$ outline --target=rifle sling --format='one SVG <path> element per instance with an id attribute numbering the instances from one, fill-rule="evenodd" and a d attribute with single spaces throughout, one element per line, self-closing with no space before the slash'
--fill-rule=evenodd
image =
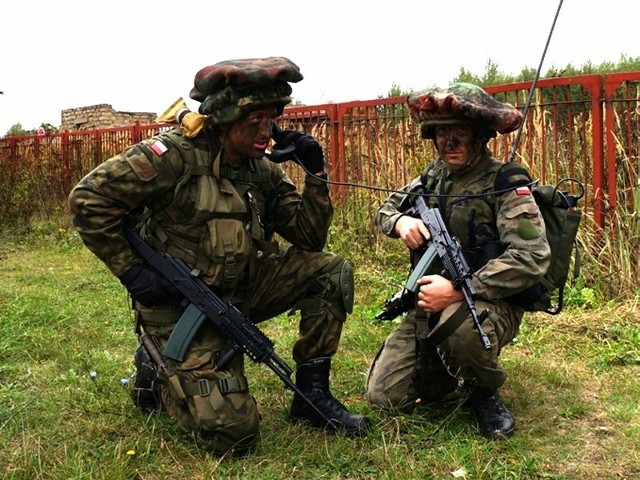
<path id="1" fill-rule="evenodd" d="M 445 321 L 441 321 L 428 333 L 426 341 L 434 345 L 439 345 L 458 329 L 468 316 L 464 303 L 454 312 L 454 314 Z"/>

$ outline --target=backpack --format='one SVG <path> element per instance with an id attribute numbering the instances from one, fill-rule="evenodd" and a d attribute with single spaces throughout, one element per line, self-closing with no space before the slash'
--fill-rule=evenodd
<path id="1" fill-rule="evenodd" d="M 556 185 L 540 185 L 532 188 L 532 193 L 544 221 L 547 237 L 551 251 L 551 261 L 548 271 L 539 283 L 519 293 L 508 298 L 508 300 L 522 307 L 529 312 L 544 312 L 554 316 L 562 311 L 564 296 L 564 290 L 571 268 L 571 258 L 573 253 L 573 280 L 580 276 L 580 265 L 581 259 L 576 239 L 583 213 L 578 209 L 578 202 L 584 195 L 584 186 L 577 178 L 562 178 Z M 564 184 L 576 184 L 580 194 L 574 195 L 560 189 Z M 507 168 L 519 174 L 525 171 L 509 162 Z M 496 190 L 501 187 L 496 180 Z"/>
<path id="2" fill-rule="evenodd" d="M 581 211 L 577 208 L 578 202 L 584 195 L 584 186 L 580 181 L 574 178 L 563 178 L 555 185 L 545 185 L 533 187 L 532 193 L 543 217 L 546 229 L 546 235 L 551 251 L 551 262 L 547 272 L 541 281 L 542 292 L 539 299 L 525 307 L 527 311 L 541 311 L 553 315 L 559 314 L 563 307 L 563 298 L 564 288 L 568 278 L 571 267 L 572 251 L 574 255 L 573 279 L 579 278 L 581 258 L 576 239 L 582 215 Z M 574 195 L 567 191 L 560 190 L 563 184 L 572 183 L 578 186 L 579 195 Z M 555 307 L 551 306 L 555 298 L 557 303 Z"/>

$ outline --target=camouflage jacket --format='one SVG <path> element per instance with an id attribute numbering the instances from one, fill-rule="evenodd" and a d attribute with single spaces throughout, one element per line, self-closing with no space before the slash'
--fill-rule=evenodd
<path id="1" fill-rule="evenodd" d="M 497 176 L 504 164 L 487 153 L 471 171 L 459 176 L 448 173 L 441 159 L 436 159 L 419 177 L 401 190 L 407 191 L 417 184 L 422 184 L 432 193 L 449 195 L 449 197 L 428 197 L 429 207 L 440 208 L 449 233 L 460 240 L 470 264 L 474 270 L 472 282 L 478 293 L 478 297 L 490 301 L 510 296 L 536 284 L 544 275 L 549 267 L 550 259 L 550 249 L 546 238 L 544 222 L 529 188 L 525 187 L 511 189 L 504 193 L 494 193 Z M 394 229 L 397 220 L 403 215 L 402 207 L 406 194 L 393 193 L 378 210 L 375 220 L 376 226 L 390 238 L 399 238 Z M 434 268 L 434 273 L 439 273 L 439 269 Z"/>
<path id="2" fill-rule="evenodd" d="M 248 160 L 240 169 L 231 169 L 217 147 L 210 146 L 203 133 L 192 139 L 183 138 L 178 129 L 144 141 L 109 159 L 94 169 L 75 186 L 68 199 L 74 224 L 87 247 L 119 278 L 134 264 L 143 262 L 130 248 L 122 233 L 121 226 L 127 215 L 149 208 L 152 213 L 146 221 L 162 228 L 162 236 L 168 236 L 174 245 L 181 239 L 188 244 L 204 236 L 214 243 L 221 243 L 210 230 L 216 216 L 226 216 L 244 222 L 244 229 L 238 229 L 238 236 L 244 231 L 254 232 L 256 227 L 249 224 L 257 218 L 262 222 L 269 222 L 269 228 L 300 249 L 318 251 L 323 249 L 332 217 L 333 209 L 326 184 L 310 176 L 306 176 L 302 192 L 298 191 L 281 167 L 265 158 Z M 178 244 L 170 253 L 180 257 L 195 269 L 194 258 L 213 255 L 210 251 L 224 248 L 219 245 L 204 246 L 205 252 L 195 252 Z M 217 215 L 218 205 L 201 205 L 203 198 L 209 202 L 228 203 L 231 213 Z M 260 225 L 261 233 L 251 235 L 248 242 L 254 249 L 259 248 L 250 240 L 266 236 L 264 225 Z M 218 177 L 213 174 L 214 161 L 220 161 Z M 207 192 L 202 196 L 202 189 L 215 190 L 218 197 Z M 193 158 L 199 159 L 200 165 L 193 166 Z M 218 230 L 224 232 L 224 226 Z"/>

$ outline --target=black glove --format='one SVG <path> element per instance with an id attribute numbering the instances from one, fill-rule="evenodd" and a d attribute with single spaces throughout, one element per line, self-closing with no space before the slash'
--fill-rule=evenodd
<path id="1" fill-rule="evenodd" d="M 288 146 L 293 143 L 300 137 L 304 135 L 304 133 L 299 131 L 291 130 L 284 130 L 277 125 L 278 124 L 272 123 L 272 138 L 275 142 L 274 149 L 282 149 Z"/>
<path id="2" fill-rule="evenodd" d="M 146 306 L 151 306 L 163 303 L 167 303 L 167 300 L 172 300 L 178 302 L 182 300 L 183 296 L 177 288 L 154 268 L 148 265 L 136 264 L 122 276 L 118 278 L 128 291 L 133 299 Z"/>
<path id="3" fill-rule="evenodd" d="M 316 174 L 322 172 L 324 169 L 324 157 L 322 148 L 315 138 L 308 134 L 304 134 L 295 141 L 295 150 L 298 161 L 309 173 Z"/>
<path id="4" fill-rule="evenodd" d="M 292 160 L 301 165 L 310 173 L 315 174 L 324 170 L 324 157 L 322 148 L 318 142 L 310 135 L 297 131 L 283 130 L 274 123 L 272 130 L 272 138 L 276 142 L 269 157 L 273 161 L 277 163 L 283 162 L 287 160 Z"/>

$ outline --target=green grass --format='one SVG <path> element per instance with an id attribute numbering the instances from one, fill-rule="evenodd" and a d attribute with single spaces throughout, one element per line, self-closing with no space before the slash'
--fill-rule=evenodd
<path id="1" fill-rule="evenodd" d="M 65 228 L 44 227 L 23 240 L 6 239 L 0 243 L 0 473 L 4 479 L 201 479 L 209 478 L 302 479 L 429 479 L 454 478 L 453 471 L 464 471 L 471 479 L 640 479 L 640 334 L 636 299 L 567 308 L 561 316 L 529 315 L 515 343 L 503 351 L 502 364 L 510 375 L 502 393 L 518 424 L 517 434 L 507 441 L 490 442 L 481 437 L 469 411 L 449 405 L 425 408 L 411 415 L 370 407 L 362 397 L 365 373 L 382 340 L 395 326 L 393 322 L 377 324 L 370 321 L 383 300 L 401 284 L 406 275 L 398 267 L 400 254 L 386 243 L 352 254 L 356 272 L 356 307 L 345 328 L 332 375 L 332 392 L 355 412 L 371 415 L 375 426 L 366 438 L 352 439 L 329 435 L 287 422 L 286 415 L 291 396 L 269 369 L 261 365 L 248 364 L 248 376 L 262 415 L 261 438 L 253 454 L 245 458 L 219 458 L 200 451 L 162 415 L 145 416 L 133 409 L 121 380 L 133 372 L 132 358 L 136 343 L 127 296 L 117 280 L 81 244 L 76 235 Z M 291 365 L 290 351 L 296 332 L 296 317 L 282 316 L 264 325 L 265 334 L 276 341 L 276 352 Z M 343 248 L 334 236 L 332 248 Z"/>

